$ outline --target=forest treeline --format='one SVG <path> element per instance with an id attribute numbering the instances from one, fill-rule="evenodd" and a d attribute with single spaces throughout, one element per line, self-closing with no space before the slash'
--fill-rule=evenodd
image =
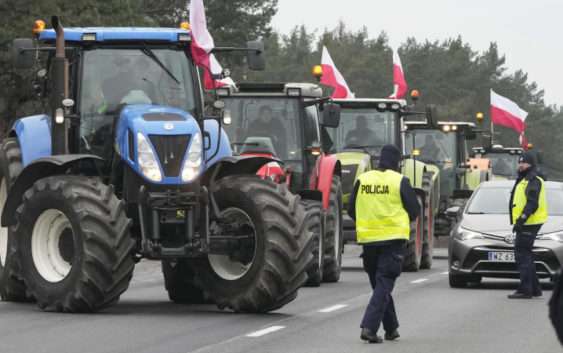
<path id="1" fill-rule="evenodd" d="M 242 45 L 248 40 L 263 38 L 266 47 L 267 69 L 262 72 L 248 72 L 239 56 L 218 56 L 223 65 L 229 68 L 235 80 L 292 81 L 314 82 L 311 72 L 312 66 L 319 63 L 323 44 L 327 46 L 336 64 L 357 97 L 386 97 L 392 92 L 392 53 L 387 33 L 383 32 L 375 36 L 369 34 L 367 29 L 351 30 L 343 23 L 326 23 L 326 29 L 316 30 L 302 26 L 294 28 L 290 33 L 278 33 L 272 29 L 271 21 L 277 10 L 278 0 L 205 0 L 209 26 L 217 45 Z M 505 57 L 496 43 L 491 43 L 487 50 L 477 51 L 460 37 L 437 41 L 411 37 L 398 47 L 409 88 L 417 88 L 422 94 L 419 104 L 423 105 L 429 103 L 438 105 L 438 119 L 473 121 L 477 112 L 485 112 L 484 128 L 488 128 L 489 92 L 491 88 L 501 95 L 508 97 L 529 112 L 527 136 L 543 154 L 546 167 L 553 177 L 563 178 L 563 155 L 556 147 L 562 132 L 563 111 L 560 106 L 547 105 L 544 100 L 544 91 L 534 82 L 530 81 L 526 72 L 507 66 Z M 10 51 L 13 38 L 30 36 L 34 19 L 48 20 L 53 13 L 62 17 L 64 26 L 178 26 L 181 21 L 188 18 L 186 1 L 170 0 L 1 0 L 0 10 L 5 20 L 0 25 L 0 115 L 5 129 L 14 118 L 37 112 L 40 108 L 31 103 L 34 94 L 32 84 L 33 72 L 19 72 L 12 68 Z M 518 144 L 517 135 L 509 129 L 497 128 L 495 140 L 510 147 Z"/>

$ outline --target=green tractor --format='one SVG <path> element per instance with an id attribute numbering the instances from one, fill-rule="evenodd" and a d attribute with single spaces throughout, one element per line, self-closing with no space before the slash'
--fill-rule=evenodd
<path id="1" fill-rule="evenodd" d="M 405 132 L 406 152 L 418 155 L 417 160 L 429 165 L 435 165 L 440 171 L 440 197 L 439 208 L 436 218 L 436 227 L 435 232 L 436 236 L 443 236 L 448 235 L 454 222 L 452 217 L 456 210 L 460 209 L 478 185 L 482 182 L 492 178 L 490 163 L 487 159 L 471 159 L 468 150 L 468 141 L 476 139 L 478 132 L 474 123 L 466 122 L 448 122 L 442 121 L 435 123 L 431 121 L 410 121 L 405 123 Z"/>
<path id="2" fill-rule="evenodd" d="M 346 209 L 355 182 L 359 175 L 365 172 L 376 168 L 382 147 L 387 144 L 395 144 L 401 151 L 405 151 L 403 128 L 406 116 L 415 115 L 425 115 L 431 112 L 419 113 L 411 111 L 404 100 L 388 99 L 365 99 L 335 99 L 333 102 L 341 106 L 341 119 L 338 128 L 329 130 L 333 145 L 332 149 L 341 164 L 342 174 L 343 200 Z M 435 166 L 426 164 L 408 156 L 403 160 L 401 172 L 409 178 L 418 196 L 423 216 L 419 218 L 411 228 L 411 237 L 408 245 L 403 268 L 408 271 L 416 271 L 421 268 L 430 268 L 432 263 L 432 256 L 434 232 L 434 216 L 438 208 L 439 182 L 439 169 Z M 345 214 L 344 221 L 345 241 L 355 241 L 355 224 L 349 216 Z"/>
<path id="3" fill-rule="evenodd" d="M 484 147 L 473 147 L 472 151 L 474 158 L 483 158 L 487 159 L 491 162 L 493 178 L 499 180 L 507 180 L 516 179 L 517 175 L 518 162 L 519 156 L 524 152 L 523 148 L 517 147 L 505 147 L 499 144 L 493 144 L 495 145 Z"/>

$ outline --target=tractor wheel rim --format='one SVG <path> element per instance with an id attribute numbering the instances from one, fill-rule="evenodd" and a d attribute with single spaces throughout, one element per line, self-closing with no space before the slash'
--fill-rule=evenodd
<path id="1" fill-rule="evenodd" d="M 0 263 L 3 268 L 6 263 L 7 256 L 8 250 L 8 227 L 0 227 Z M 0 215 L 2 214 L 3 210 L 7 197 L 7 187 L 5 179 L 2 179 L 0 186 Z"/>
<path id="2" fill-rule="evenodd" d="M 73 249 L 74 245 L 71 224 L 69 220 L 61 211 L 53 209 L 48 209 L 39 216 L 33 228 L 31 240 L 31 252 L 34 265 L 39 275 L 48 282 L 55 283 L 62 281 L 70 272 L 72 268 L 72 258 L 74 257 L 64 253 L 62 247 Z"/>
<path id="3" fill-rule="evenodd" d="M 248 273 L 255 261 L 257 249 L 257 239 L 256 228 L 249 215 L 241 209 L 232 207 L 234 208 L 228 208 L 221 212 L 220 218 L 229 220 L 229 222 L 237 222 L 240 229 L 244 228 L 252 232 L 254 242 L 252 258 L 248 263 L 244 263 L 232 258 L 228 255 L 211 254 L 208 256 L 209 262 L 216 275 L 225 280 L 232 281 L 240 279 Z"/>

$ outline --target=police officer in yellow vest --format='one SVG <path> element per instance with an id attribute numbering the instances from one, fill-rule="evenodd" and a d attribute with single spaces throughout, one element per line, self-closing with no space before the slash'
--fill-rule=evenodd
<path id="1" fill-rule="evenodd" d="M 536 169 L 536 161 L 532 153 L 526 152 L 519 157 L 518 176 L 511 194 L 509 206 L 510 210 L 510 219 L 515 236 L 515 258 L 520 275 L 520 284 L 517 290 L 507 297 L 511 299 L 524 299 L 541 296 L 542 294 L 535 268 L 533 250 L 534 241 L 541 227 L 546 221 L 548 216 L 544 180 L 538 176 Z"/>
<path id="2" fill-rule="evenodd" d="M 418 216 L 420 209 L 415 193 L 410 185 L 409 180 L 398 172 L 401 155 L 400 151 L 393 145 L 385 145 L 381 152 L 378 169 L 361 174 L 355 185 L 350 199 L 348 213 L 356 222 L 357 242 L 363 245 L 363 263 L 364 269 L 368 274 L 373 293 L 364 315 L 361 325 L 361 339 L 373 343 L 382 343 L 382 338 L 376 334 L 382 322 L 385 333 L 385 340 L 394 340 L 399 337 L 398 328 L 399 327 L 393 299 L 391 295 L 396 278 L 401 274 L 404 249 L 410 235 L 410 223 Z"/>

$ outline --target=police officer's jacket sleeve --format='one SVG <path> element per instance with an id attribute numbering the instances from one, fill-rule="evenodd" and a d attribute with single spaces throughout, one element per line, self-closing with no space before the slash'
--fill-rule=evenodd
<path id="1" fill-rule="evenodd" d="M 537 177 L 533 177 L 528 183 L 526 190 L 526 199 L 527 201 L 522 213 L 528 217 L 534 213 L 538 209 L 539 205 L 539 196 L 541 189 L 541 182 Z"/>
<path id="2" fill-rule="evenodd" d="M 359 179 L 355 184 L 352 192 L 350 196 L 348 207 L 348 214 L 355 222 L 356 218 L 356 211 L 355 206 L 357 195 L 359 189 L 360 183 Z"/>
<path id="3" fill-rule="evenodd" d="M 411 222 L 415 220 L 418 216 L 420 212 L 420 206 L 417 199 L 416 194 L 410 184 L 409 180 L 405 177 L 403 177 L 400 187 L 400 192 L 403 205 L 409 216 Z"/>

